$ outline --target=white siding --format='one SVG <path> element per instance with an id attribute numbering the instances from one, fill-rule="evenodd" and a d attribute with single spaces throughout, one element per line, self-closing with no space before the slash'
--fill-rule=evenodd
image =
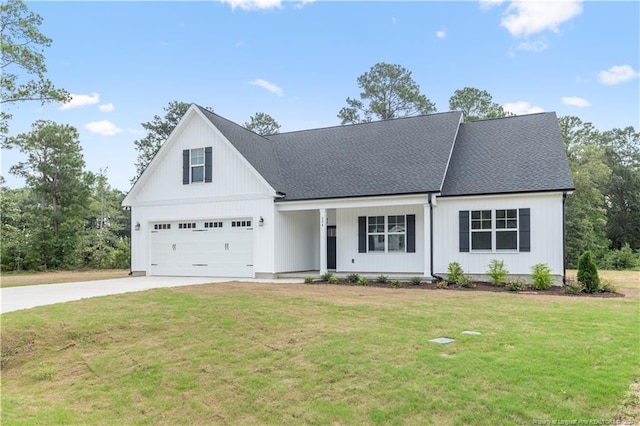
<path id="1" fill-rule="evenodd" d="M 275 224 L 273 201 L 269 199 L 261 199 L 259 200 L 250 200 L 210 203 L 196 203 L 164 205 L 160 207 L 154 206 L 132 207 L 132 224 L 140 223 L 141 227 L 139 231 L 132 230 L 132 271 L 149 271 L 150 255 L 150 237 L 149 222 L 193 220 L 206 220 L 248 218 L 253 221 L 253 259 L 254 271 L 257 275 L 261 273 L 270 274 L 274 273 L 274 255 L 272 249 Z M 261 215 L 264 219 L 264 226 L 258 226 Z"/>
<path id="2" fill-rule="evenodd" d="M 336 209 L 337 261 L 337 271 L 344 272 L 364 272 L 415 273 L 422 276 L 424 269 L 424 243 L 423 232 L 424 214 L 422 205 L 397 206 L 368 208 Z M 415 214 L 416 218 L 415 241 L 416 253 L 391 254 L 375 253 L 358 253 L 358 216 L 367 216 L 408 215 L 406 214 Z"/>
<path id="3" fill-rule="evenodd" d="M 269 189 L 246 163 L 225 138 L 208 122 L 198 114 L 194 113 L 188 116 L 180 127 L 180 131 L 172 136 L 170 149 L 160 150 L 158 158 L 154 160 L 153 169 L 148 170 L 149 175 L 141 183 L 142 187 L 136 189 L 134 205 L 159 200 L 191 199 L 205 197 L 220 197 L 231 196 L 236 197 L 248 194 L 267 194 Z M 212 145 L 212 183 L 202 183 L 186 185 L 182 185 L 182 151 L 186 149 L 201 148 Z"/>
<path id="4" fill-rule="evenodd" d="M 319 251 L 320 247 L 319 240 L 320 232 L 318 211 L 306 211 L 276 212 L 275 251 L 276 272 L 288 272 L 314 270 L 318 270 L 320 260 Z"/>
<path id="5" fill-rule="evenodd" d="M 434 270 L 436 274 L 445 275 L 449 262 L 459 262 L 466 273 L 477 275 L 484 274 L 490 261 L 494 259 L 504 260 L 506 267 L 512 275 L 530 275 L 532 265 L 539 263 L 547 263 L 554 275 L 563 275 L 562 193 L 549 193 L 547 194 L 532 194 L 451 198 L 439 198 L 437 206 L 434 210 Z M 475 252 L 463 253 L 459 252 L 459 210 L 469 210 L 521 209 L 530 208 L 531 252 L 500 252 L 482 253 Z"/>

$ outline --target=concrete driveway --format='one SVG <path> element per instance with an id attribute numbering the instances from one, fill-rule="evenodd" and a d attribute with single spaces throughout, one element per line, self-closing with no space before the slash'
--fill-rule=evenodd
<path id="1" fill-rule="evenodd" d="M 252 279 L 215 278 L 205 277 L 149 277 L 145 276 L 82 282 L 36 285 L 4 288 L 0 288 L 0 313 L 4 313 L 46 305 L 71 301 L 94 297 L 141 291 L 150 289 L 234 281 L 252 282 L 303 283 L 302 279 L 282 279 L 274 280 Z"/>

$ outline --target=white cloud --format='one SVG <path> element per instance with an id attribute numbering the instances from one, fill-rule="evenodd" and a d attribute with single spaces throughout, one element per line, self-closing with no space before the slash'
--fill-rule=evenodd
<path id="1" fill-rule="evenodd" d="M 110 103 L 106 104 L 103 104 L 98 106 L 98 109 L 103 112 L 109 112 L 113 110 L 114 109 L 114 105 Z"/>
<path id="2" fill-rule="evenodd" d="M 599 75 L 599 79 L 603 84 L 610 85 L 614 85 L 628 81 L 633 79 L 638 78 L 639 74 L 631 66 L 627 65 L 620 65 L 618 66 L 614 66 L 606 70 L 600 71 Z"/>
<path id="3" fill-rule="evenodd" d="M 436 34 L 437 38 L 441 39 L 445 39 L 447 35 L 447 32 L 444 30 L 440 30 L 436 32 Z"/>
<path id="4" fill-rule="evenodd" d="M 250 11 L 270 9 L 276 8 L 280 8 L 282 1 L 280 0 L 222 0 L 223 3 L 228 3 L 234 11 L 238 7 L 243 10 Z"/>
<path id="5" fill-rule="evenodd" d="M 306 6 L 315 2 L 317 0 L 301 0 L 300 2 L 295 4 L 295 8 L 300 9 L 301 9 Z"/>
<path id="6" fill-rule="evenodd" d="M 76 108 L 80 108 L 85 106 L 99 103 L 99 93 L 93 93 L 89 95 L 70 94 L 71 100 L 68 102 L 61 105 L 59 109 L 64 110 Z"/>
<path id="7" fill-rule="evenodd" d="M 517 47 L 518 50 L 521 50 L 535 52 L 540 52 L 546 49 L 548 45 L 547 39 L 543 37 L 537 40 L 531 41 L 529 40 L 521 42 Z"/>
<path id="8" fill-rule="evenodd" d="M 530 114 L 544 112 L 544 110 L 540 107 L 534 106 L 529 103 L 530 102 L 522 101 L 511 103 L 506 103 L 502 106 L 506 111 L 510 112 L 516 115 Z"/>
<path id="9" fill-rule="evenodd" d="M 277 95 L 278 96 L 282 97 L 284 94 L 282 89 L 276 85 L 265 80 L 261 79 L 256 79 L 248 83 L 254 85 L 255 85 L 263 88 L 268 91 Z"/>
<path id="10" fill-rule="evenodd" d="M 393 25 L 395 25 L 397 23 L 397 19 L 396 17 L 392 17 L 391 20 Z"/>
<path id="11" fill-rule="evenodd" d="M 588 107 L 592 105 L 586 100 L 586 99 L 578 97 L 562 97 L 562 101 L 565 105 L 579 107 Z"/>
<path id="12" fill-rule="evenodd" d="M 480 0 L 480 5 L 482 9 L 489 9 L 495 6 L 497 6 L 503 3 L 504 0 Z"/>
<path id="13" fill-rule="evenodd" d="M 555 32 L 559 31 L 559 25 L 572 19 L 581 14 L 583 10 L 582 0 L 533 1 L 521 0 L 515 0 L 509 5 L 501 22 L 501 26 L 505 27 L 509 31 L 512 36 L 526 36 L 549 30 Z"/>
<path id="14" fill-rule="evenodd" d="M 97 134 L 104 136 L 113 136 L 123 131 L 112 123 L 106 120 L 101 121 L 96 121 L 90 122 L 85 125 L 85 128 L 91 132 Z"/>

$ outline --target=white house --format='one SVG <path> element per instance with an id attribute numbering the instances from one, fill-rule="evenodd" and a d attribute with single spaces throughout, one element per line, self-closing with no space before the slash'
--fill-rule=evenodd
<path id="1" fill-rule="evenodd" d="M 153 275 L 236 277 L 274 277 L 286 272 L 331 270 L 367 274 L 410 274 L 428 277 L 445 275 L 449 262 L 459 262 L 467 274 L 482 275 L 492 259 L 503 259 L 512 275 L 529 275 L 533 263 L 547 263 L 558 281 L 564 274 L 564 202 L 573 185 L 556 116 L 552 112 L 464 123 L 461 112 L 449 112 L 399 119 L 294 132 L 262 137 L 197 105 L 192 105 L 122 203 L 132 208 L 132 272 Z"/>

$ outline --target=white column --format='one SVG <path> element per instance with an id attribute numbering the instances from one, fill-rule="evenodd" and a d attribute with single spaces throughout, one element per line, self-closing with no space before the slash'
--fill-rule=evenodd
<path id="1" fill-rule="evenodd" d="M 320 266 L 319 271 L 321 275 L 327 272 L 327 214 L 326 209 L 319 209 L 320 217 Z"/>
<path id="2" fill-rule="evenodd" d="M 430 279 L 432 271 L 431 270 L 431 233 L 430 229 L 431 213 L 429 202 L 423 205 L 424 212 L 423 217 L 424 218 L 423 225 L 424 262 L 424 277 Z"/>

